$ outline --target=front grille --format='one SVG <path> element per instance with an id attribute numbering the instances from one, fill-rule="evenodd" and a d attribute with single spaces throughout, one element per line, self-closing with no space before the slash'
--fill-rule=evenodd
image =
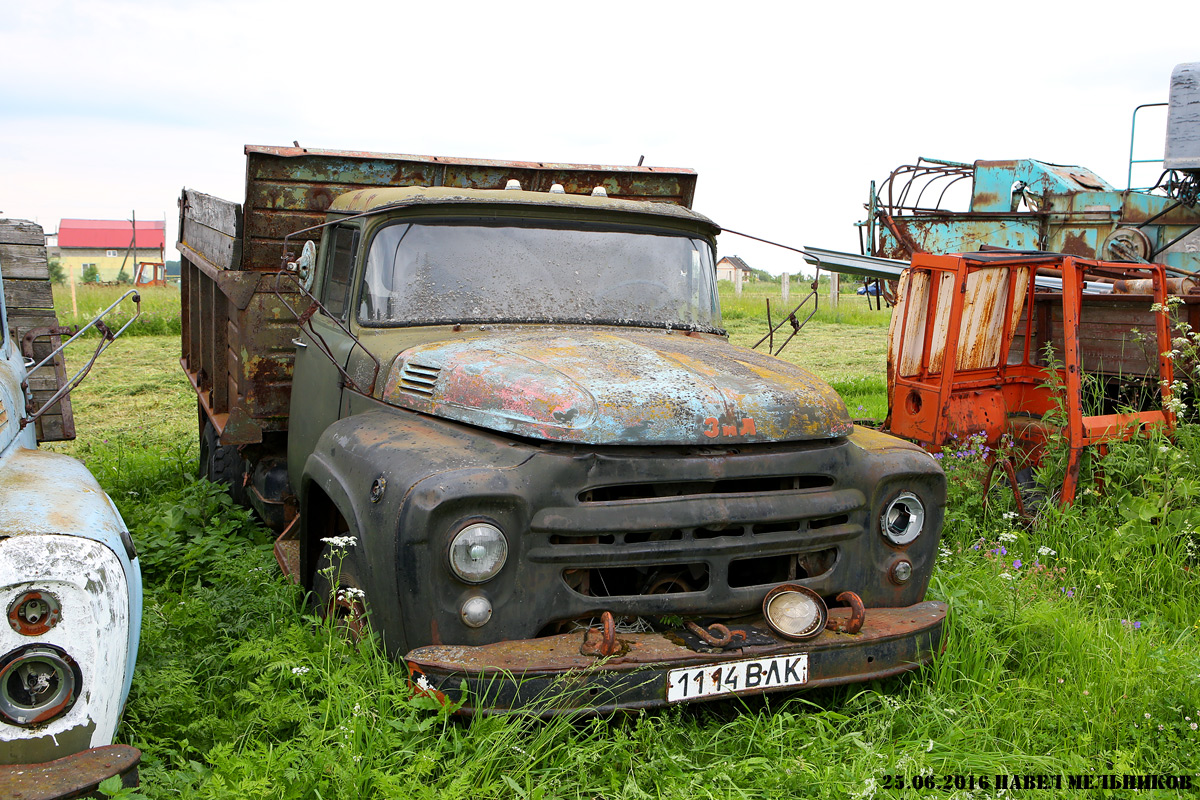
<path id="1" fill-rule="evenodd" d="M 800 482 L 793 476 L 689 482 L 694 488 L 704 484 L 717 491 L 647 495 L 645 488 L 667 484 L 635 484 L 635 492 L 624 491 L 628 486 L 606 486 L 600 496 L 618 499 L 598 500 L 596 488 L 578 493 L 579 505 L 541 510 L 532 521 L 529 560 L 553 565 L 574 598 L 602 598 L 603 607 L 619 614 L 743 614 L 758 608 L 766 588 L 784 582 L 801 582 L 822 594 L 833 588 L 833 574 L 843 546 L 863 534 L 866 500 L 859 490 L 832 488 L 832 478 Z M 774 485 L 775 491 L 752 491 Z"/>
<path id="2" fill-rule="evenodd" d="M 427 397 L 431 397 L 440 371 L 440 367 L 421 365 L 410 362 L 406 362 L 402 368 L 399 383 L 401 390 Z"/>
<path id="3" fill-rule="evenodd" d="M 579 500 L 584 503 L 600 503 L 687 496 L 726 494 L 770 494 L 786 491 L 821 489 L 833 486 L 834 480 L 831 475 L 813 474 L 801 475 L 742 478 L 701 481 L 652 482 L 624 484 L 594 487 L 580 493 Z"/>

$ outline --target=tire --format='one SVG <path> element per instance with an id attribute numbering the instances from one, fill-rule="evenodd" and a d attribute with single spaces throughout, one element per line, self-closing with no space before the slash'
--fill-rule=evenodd
<path id="1" fill-rule="evenodd" d="M 1049 493 L 1045 487 L 1037 481 L 1030 467 L 1026 467 L 1016 472 L 1018 483 L 1016 488 L 1021 498 L 1022 504 L 1025 509 L 1027 518 L 1031 521 L 1035 520 L 1050 501 Z"/>
<path id="2" fill-rule="evenodd" d="M 245 504 L 245 488 L 243 484 L 245 472 L 245 462 L 236 446 L 228 445 L 220 445 L 215 427 L 201 412 L 202 422 L 200 430 L 198 476 L 216 483 L 225 485 L 230 496 L 240 504 Z"/>
<path id="3" fill-rule="evenodd" d="M 353 549 L 338 548 L 336 555 L 331 545 L 325 545 L 319 557 L 313 581 L 312 600 L 314 610 L 323 619 L 329 620 L 353 642 L 357 642 L 367 635 L 369 607 L 359 576 Z"/>

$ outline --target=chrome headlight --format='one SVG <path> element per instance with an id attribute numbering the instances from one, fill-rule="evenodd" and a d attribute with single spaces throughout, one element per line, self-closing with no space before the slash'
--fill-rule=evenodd
<path id="1" fill-rule="evenodd" d="M 782 584 L 772 589 L 766 596 L 763 603 L 763 614 L 772 629 L 786 638 L 796 640 L 808 638 L 818 635 L 826 626 L 828 611 L 823 599 L 814 591 L 806 587 L 793 584 Z"/>
<path id="2" fill-rule="evenodd" d="M 901 546 L 909 544 L 922 532 L 925 516 L 924 508 L 919 498 L 912 492 L 904 491 L 898 494 L 886 505 L 880 520 L 882 534 L 890 543 Z"/>
<path id="3" fill-rule="evenodd" d="M 455 575 L 467 583 L 482 583 L 494 577 L 504 565 L 507 557 L 507 541 L 502 531 L 494 525 L 483 522 L 476 522 L 467 526 L 456 534 L 450 544 L 449 555 L 450 566 Z"/>

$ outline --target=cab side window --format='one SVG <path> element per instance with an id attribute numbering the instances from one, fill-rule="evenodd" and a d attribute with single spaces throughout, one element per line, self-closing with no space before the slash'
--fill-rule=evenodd
<path id="1" fill-rule="evenodd" d="M 331 240 L 324 272 L 321 296 L 325 307 L 332 316 L 338 319 L 345 319 L 349 301 L 349 292 L 354 270 L 354 261 L 358 243 L 359 233 L 358 228 L 338 226 L 331 231 Z"/>

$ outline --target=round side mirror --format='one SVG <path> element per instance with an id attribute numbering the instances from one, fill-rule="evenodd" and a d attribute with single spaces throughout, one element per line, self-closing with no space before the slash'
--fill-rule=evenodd
<path id="1" fill-rule="evenodd" d="M 315 271 L 316 247 L 314 241 L 308 240 L 304 244 L 300 258 L 293 264 L 302 288 L 307 291 L 311 289 Z"/>

